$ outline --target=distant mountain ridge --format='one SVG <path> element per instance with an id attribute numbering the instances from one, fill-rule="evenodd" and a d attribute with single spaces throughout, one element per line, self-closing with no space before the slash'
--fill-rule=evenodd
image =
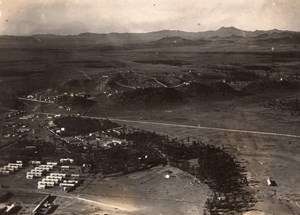
<path id="1" fill-rule="evenodd" d="M 67 35 L 45 34 L 35 34 L 31 36 L 51 36 L 70 37 L 75 36 L 94 37 L 105 36 L 105 35 L 109 36 L 118 37 L 128 37 L 140 35 L 149 35 L 152 37 L 156 36 L 159 37 L 184 37 L 182 38 L 189 37 L 196 37 L 204 39 L 204 38 L 208 38 L 217 36 L 221 37 L 236 36 L 251 37 L 255 37 L 264 34 L 271 34 L 294 33 L 300 33 L 300 32 L 284 30 L 273 29 L 271 30 L 262 30 L 248 31 L 239 29 L 231 26 L 232 27 L 222 27 L 216 30 L 212 30 L 199 32 L 190 32 L 178 30 L 164 30 L 142 33 L 119 33 L 115 32 L 107 33 L 95 33 L 87 32 L 81 33 L 77 35 Z"/>
<path id="2" fill-rule="evenodd" d="M 37 34 L 30 36 L 0 36 L 0 47 L 7 46 L 11 44 L 18 43 L 18 45 L 23 44 L 44 44 L 56 46 L 85 44 L 90 45 L 88 44 L 111 45 L 118 45 L 131 44 L 155 42 L 156 43 L 170 43 L 178 40 L 178 43 L 189 44 L 193 44 L 195 41 L 212 40 L 220 38 L 243 39 L 241 38 L 254 39 L 271 39 L 286 38 L 300 35 L 300 32 L 277 30 L 279 29 L 267 30 L 246 31 L 233 27 L 222 27 L 215 31 L 193 32 L 188 32 L 176 30 L 166 30 L 144 33 L 110 33 L 102 34 L 85 32 L 77 35 L 66 35 L 44 34 Z"/>

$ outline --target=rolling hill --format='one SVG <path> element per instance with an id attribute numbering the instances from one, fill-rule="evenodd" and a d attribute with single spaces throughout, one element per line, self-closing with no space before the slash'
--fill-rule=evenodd
<path id="1" fill-rule="evenodd" d="M 140 88 L 137 89 L 126 91 L 121 94 L 114 95 L 112 99 L 114 104 L 123 108 L 143 108 L 168 107 L 180 105 L 184 104 L 188 101 L 186 97 L 183 93 L 172 88 Z"/>

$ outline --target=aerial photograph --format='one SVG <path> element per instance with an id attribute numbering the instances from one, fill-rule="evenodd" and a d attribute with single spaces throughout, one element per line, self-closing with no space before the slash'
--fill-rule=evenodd
<path id="1" fill-rule="evenodd" d="M 174 215 L 300 215 L 300 0 L 294 0 L 0 0 L 0 215 Z"/>

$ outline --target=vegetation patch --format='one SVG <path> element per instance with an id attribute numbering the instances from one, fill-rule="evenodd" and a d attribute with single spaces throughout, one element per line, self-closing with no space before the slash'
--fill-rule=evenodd
<path id="1" fill-rule="evenodd" d="M 275 110 L 279 110 L 286 111 L 290 112 L 291 115 L 294 115 L 299 116 L 300 114 L 300 102 L 299 98 L 290 98 L 286 99 L 273 99 L 266 104 L 272 109 Z"/>
<path id="2" fill-rule="evenodd" d="M 156 59 L 158 60 L 142 60 L 132 61 L 136 63 L 147 64 L 161 64 L 175 66 L 179 66 L 188 65 L 191 63 L 189 62 L 180 60 L 176 60 L 166 59 L 160 60 Z"/>
<path id="3" fill-rule="evenodd" d="M 123 106 L 137 108 L 161 107 L 177 105 L 183 104 L 187 102 L 186 95 L 172 88 L 138 88 L 140 89 L 129 90 L 124 92 L 120 94 L 115 95 L 113 98 L 114 103 L 118 105 Z"/>
<path id="4" fill-rule="evenodd" d="M 90 107 L 96 103 L 95 101 L 91 100 L 81 97 L 75 96 L 77 97 L 63 96 L 62 97 L 61 96 L 57 102 L 58 105 L 62 106 L 71 107 L 71 108 L 76 110 L 77 112 L 82 113 L 86 112 Z"/>
<path id="5" fill-rule="evenodd" d="M 60 118 L 54 120 L 54 122 L 57 126 L 61 128 L 65 128 L 65 133 L 64 131 L 63 136 L 69 136 L 81 134 L 85 134 L 98 131 L 103 131 L 117 127 L 119 125 L 115 123 L 108 120 L 101 120 L 86 118 L 81 118 L 69 116 L 68 117 L 64 117 Z"/>
<path id="6" fill-rule="evenodd" d="M 69 156 L 73 157 L 76 162 L 76 164 L 81 166 L 83 165 L 89 167 L 88 170 L 83 169 L 82 171 L 88 171 L 89 173 L 96 174 L 100 173 L 104 175 L 104 176 L 125 174 L 142 170 L 147 169 L 162 163 L 163 161 L 158 152 L 156 152 L 153 148 L 149 147 L 143 145 L 130 142 L 128 143 L 116 144 L 107 149 L 101 148 L 93 149 L 92 145 L 74 144 L 68 144 L 66 149 L 70 152 Z"/>
<path id="7" fill-rule="evenodd" d="M 300 89 L 300 86 L 298 82 L 286 81 L 274 81 L 270 80 L 272 81 L 266 81 L 254 82 L 250 84 L 243 89 L 243 91 L 253 94 L 254 94 L 271 91 L 290 90 L 295 90 Z"/>
<path id="8" fill-rule="evenodd" d="M 233 96 L 244 95 L 241 92 L 236 90 L 227 84 L 225 83 L 219 82 L 212 84 L 208 85 L 196 82 L 192 82 L 187 85 L 183 85 L 177 89 L 188 95 L 195 96 L 205 96 L 203 97 L 210 96 L 208 97 L 215 96 Z"/>
<path id="9" fill-rule="evenodd" d="M 5 151 L 5 155 L 9 161 L 13 161 L 17 159 L 26 160 L 36 159 L 40 160 L 44 157 L 56 157 L 56 145 L 51 142 L 43 140 L 27 139 L 20 139 L 14 146 Z"/>

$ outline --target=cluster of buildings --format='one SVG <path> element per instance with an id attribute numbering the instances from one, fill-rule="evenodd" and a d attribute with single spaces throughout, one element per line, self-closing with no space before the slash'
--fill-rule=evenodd
<path id="1" fill-rule="evenodd" d="M 121 140 L 113 139 L 107 136 L 105 131 L 99 132 L 95 132 L 87 134 L 74 136 L 75 137 L 64 137 L 60 136 L 67 130 L 63 127 L 59 127 L 52 121 L 54 120 L 50 120 L 47 124 L 46 128 L 58 138 L 62 141 L 63 141 L 70 144 L 75 144 L 79 142 L 83 144 L 87 143 L 88 142 L 95 148 L 101 147 L 104 148 L 109 148 L 113 145 L 115 145 L 120 144 L 124 142 L 124 140 Z M 116 129 L 112 129 L 112 130 L 107 131 L 108 133 L 112 132 L 116 132 L 118 135 L 121 132 Z M 56 115 L 53 117 L 60 117 L 60 115 Z"/>
<path id="2" fill-rule="evenodd" d="M 10 118 L 20 115 L 27 113 L 24 111 L 13 111 L 15 112 L 10 112 L 7 116 L 7 118 Z"/>
<path id="3" fill-rule="evenodd" d="M 46 127 L 49 131 L 55 135 L 55 136 L 60 137 L 61 140 L 67 142 L 67 140 L 59 136 L 59 135 L 64 133 L 67 130 L 63 127 L 60 128 L 56 126 L 52 120 L 50 120 L 49 122 L 48 120 L 48 125 Z"/>
<path id="4" fill-rule="evenodd" d="M 25 123 L 21 122 L 15 120 L 35 120 L 32 118 L 39 117 L 33 114 L 26 114 L 26 112 L 22 111 L 14 111 L 16 112 L 11 112 L 7 117 L 8 120 L 11 120 L 11 122 L 7 122 L 6 129 L 3 129 L 1 132 L 5 138 L 12 138 L 16 137 L 20 138 L 24 136 L 30 132 L 33 132 L 34 134 L 34 129 L 32 129 L 28 127 L 28 123 L 24 122 Z M 16 117 L 19 116 L 18 118 Z"/>
<path id="5" fill-rule="evenodd" d="M 12 138 L 16 137 L 20 138 L 24 135 L 18 134 L 20 135 L 14 134 L 6 133 L 8 134 L 4 134 L 4 137 L 7 138 L 11 138 L 12 136 Z"/>
<path id="6" fill-rule="evenodd" d="M 17 161 L 14 163 L 7 163 L 9 164 L 5 166 L 1 168 L 0 169 L 0 175 L 9 175 L 17 171 L 23 167 L 23 165 L 22 161 Z"/>
<path id="7" fill-rule="evenodd" d="M 76 141 L 79 141 L 83 146 L 87 146 L 89 144 L 93 150 L 95 150 L 99 148 L 111 148 L 112 146 L 121 144 L 127 141 L 122 140 L 114 139 L 110 137 L 103 135 L 98 135 L 92 134 L 94 135 L 88 134 L 90 135 L 79 135 L 74 137 Z M 76 144 L 75 142 L 74 144 Z"/>
<path id="8" fill-rule="evenodd" d="M 45 178 L 44 178 L 40 181 L 38 181 L 38 185 L 37 188 L 40 189 L 52 188 L 56 185 L 57 185 L 62 182 L 63 179 L 65 178 L 66 174 L 62 173 L 50 173 L 50 175 Z"/>
<path id="9" fill-rule="evenodd" d="M 75 188 L 78 184 L 80 180 L 79 177 L 81 176 L 77 174 L 70 174 L 62 173 L 52 172 L 40 181 L 38 181 L 38 187 L 36 188 L 40 189 L 53 188 L 54 186 L 58 186 L 58 185 L 63 188 L 64 191 L 68 191 L 71 189 Z"/>
<path id="10" fill-rule="evenodd" d="M 57 98 L 57 96 L 41 96 L 36 94 L 34 95 L 27 95 L 25 98 L 25 99 L 38 101 L 46 103 L 54 103 Z"/>
<path id="11" fill-rule="evenodd" d="M 44 96 L 36 94 L 31 94 L 20 98 L 20 99 L 31 100 L 46 103 L 52 103 L 52 104 L 59 101 L 59 99 L 63 99 L 62 98 L 67 96 L 72 97 L 79 97 L 88 99 L 91 98 L 91 94 L 88 94 L 83 92 L 75 93 L 71 93 L 65 92 L 61 95 L 49 96 Z M 70 108 L 66 108 L 70 111 L 72 109 Z"/>
<path id="12" fill-rule="evenodd" d="M 88 94 L 84 92 L 74 93 L 70 92 L 72 93 L 64 92 L 63 96 L 64 95 L 65 96 L 76 97 L 87 98 L 91 98 L 91 94 Z"/>
<path id="13" fill-rule="evenodd" d="M 26 178 L 29 179 L 39 178 L 41 177 L 51 170 L 55 167 L 56 167 L 58 163 L 56 162 L 47 162 L 47 164 L 42 166 L 40 161 L 31 161 L 31 164 L 38 165 L 40 166 L 37 166 L 33 169 L 26 173 Z"/>
<path id="14" fill-rule="evenodd" d="M 29 128 L 28 127 L 28 123 L 27 125 L 22 123 L 16 123 L 11 126 L 14 128 L 16 128 L 16 132 L 18 133 L 22 133 L 29 132 L 32 130 Z M 26 117 L 28 116 L 22 116 L 24 117 L 27 119 Z M 13 126 L 16 125 L 18 126 Z M 21 120 L 21 117 L 20 118 Z"/>
<path id="15" fill-rule="evenodd" d="M 118 145 L 126 142 L 126 140 L 121 140 L 113 138 L 106 134 L 106 132 L 108 133 L 115 132 L 120 135 L 120 131 L 116 130 L 117 129 L 113 129 L 111 130 L 99 132 L 90 133 L 85 135 L 78 135 L 74 137 L 75 139 L 83 144 L 88 142 L 89 143 L 92 145 L 92 148 L 99 148 L 97 147 L 105 148 L 109 148 L 115 145 Z"/>
<path id="16" fill-rule="evenodd" d="M 33 114 L 26 114 L 28 115 L 24 115 L 20 117 L 19 118 L 19 119 L 24 120 L 28 120 L 33 118 L 36 116 Z"/>
<path id="17" fill-rule="evenodd" d="M 58 186 L 62 187 L 64 191 L 68 191 L 71 189 L 75 188 L 78 184 L 80 180 L 80 175 L 78 174 L 67 174 L 65 173 L 55 172 L 55 168 L 59 167 L 58 166 L 58 162 L 48 162 L 42 166 L 41 161 L 31 161 L 30 163 L 34 165 L 39 165 L 25 174 L 27 179 L 42 178 L 37 184 L 37 188 L 40 189 L 53 188 L 54 186 Z M 69 163 L 73 164 L 74 160 L 69 158 L 61 158 L 60 160 L 60 164 Z M 71 167 L 62 165 L 59 169 L 68 169 Z M 46 176 L 43 178 L 41 177 Z"/>

